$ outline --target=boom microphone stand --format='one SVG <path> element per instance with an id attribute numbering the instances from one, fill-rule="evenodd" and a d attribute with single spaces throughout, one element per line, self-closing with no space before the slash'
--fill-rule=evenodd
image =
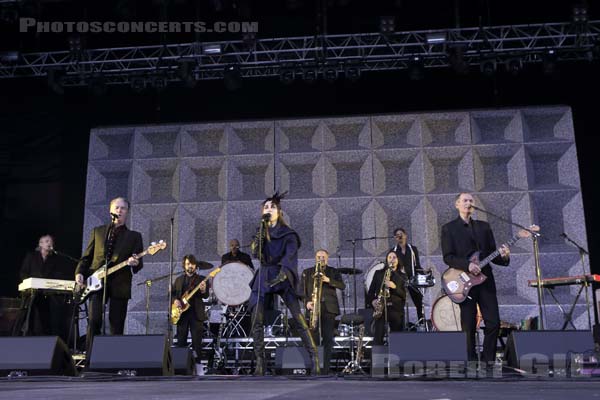
<path id="1" fill-rule="evenodd" d="M 107 279 L 108 265 L 109 259 L 107 249 L 108 251 L 108 242 L 111 233 L 114 229 L 118 218 L 118 215 L 111 213 L 111 222 L 106 232 L 104 243 L 104 253 L 105 257 L 103 269 L 104 269 L 103 280 L 102 310 L 101 327 L 102 325 L 102 334 L 106 336 L 106 309 L 107 289 L 108 283 Z"/>
<path id="2" fill-rule="evenodd" d="M 171 314 L 172 294 L 171 292 L 173 283 L 173 275 L 174 267 L 173 263 L 174 257 L 173 258 L 174 246 L 174 219 L 172 216 L 170 219 L 170 243 L 171 243 L 169 255 L 169 264 L 170 268 L 168 276 L 169 278 L 169 283 L 167 286 L 168 295 L 167 311 L 166 315 L 167 319 L 167 337 L 168 345 L 171 346 L 173 345 L 173 327 L 171 323 L 170 312 Z M 149 305 L 147 300 L 147 324 L 146 329 L 148 332 L 149 314 Z M 147 286 L 147 296 L 149 296 L 149 288 L 153 282 L 149 280 L 145 282 Z"/>
<path id="3" fill-rule="evenodd" d="M 589 252 L 569 237 L 566 233 L 562 233 L 560 236 L 564 238 L 578 249 L 580 255 L 583 274 L 585 277 L 586 273 L 585 262 L 585 257 L 586 253 L 589 257 Z M 589 329 L 592 330 L 592 327 L 590 311 L 590 304 L 588 290 L 589 285 L 588 280 L 584 278 L 585 293 L 587 313 L 588 315 Z M 599 313 L 595 312 L 595 323 L 598 324 L 598 314 Z M 594 300 L 594 309 L 596 309 L 596 303 Z"/>
<path id="4" fill-rule="evenodd" d="M 541 282 L 541 270 L 539 256 L 539 245 L 538 241 L 541 233 L 532 230 L 512 221 L 506 219 L 484 209 L 471 205 L 471 208 L 482 212 L 508 224 L 515 226 L 530 233 L 533 241 L 535 270 L 536 274 L 537 287 L 538 307 L 539 311 L 538 328 L 540 330 L 544 330 L 544 311 L 543 290 Z"/>

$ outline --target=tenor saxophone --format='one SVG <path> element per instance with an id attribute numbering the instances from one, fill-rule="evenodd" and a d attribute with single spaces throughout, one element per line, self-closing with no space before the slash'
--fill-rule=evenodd
<path id="1" fill-rule="evenodd" d="M 323 280 L 322 279 L 322 266 L 320 261 L 317 261 L 315 269 L 315 273 L 313 276 L 313 284 L 311 300 L 313 307 L 310 316 L 310 328 L 314 330 L 317 326 L 319 322 L 321 311 L 321 301 Z"/>
<path id="2" fill-rule="evenodd" d="M 390 280 L 391 274 L 391 268 L 386 268 L 384 277 L 377 297 L 373 305 L 373 319 L 378 319 L 382 317 L 383 313 L 383 298 L 389 298 L 390 294 L 389 293 L 389 288 L 385 285 L 386 281 Z"/>

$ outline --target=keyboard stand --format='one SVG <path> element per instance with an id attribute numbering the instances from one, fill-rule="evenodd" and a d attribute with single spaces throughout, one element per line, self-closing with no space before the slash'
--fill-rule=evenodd
<path id="1" fill-rule="evenodd" d="M 577 330 L 572 320 L 574 311 L 578 301 L 584 288 L 587 288 L 588 284 L 587 282 L 581 282 L 579 290 L 568 312 L 567 313 L 556 297 L 553 291 L 554 287 L 544 286 L 553 299 L 555 303 L 560 310 L 563 315 L 564 321 L 563 325 L 561 330 L 565 330 L 570 323 L 574 330 Z"/>

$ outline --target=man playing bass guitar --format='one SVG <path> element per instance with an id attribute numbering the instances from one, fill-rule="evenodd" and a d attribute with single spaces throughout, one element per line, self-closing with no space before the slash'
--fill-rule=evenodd
<path id="1" fill-rule="evenodd" d="M 441 241 L 444 262 L 450 267 L 468 272 L 474 275 L 484 274 L 487 278 L 483 283 L 472 288 L 467 298 L 460 304 L 462 329 L 467 335 L 467 348 L 469 359 L 473 361 L 477 360 L 475 349 L 475 342 L 477 307 L 479 305 L 485 324 L 482 362 L 486 363 L 486 367 L 492 367 L 495 360 L 496 344 L 500 326 L 499 310 L 495 284 L 492 270 L 489 264 L 482 268 L 475 262 L 470 261 L 470 257 L 474 252 L 479 252 L 481 260 L 497 250 L 493 233 L 488 222 L 472 220 L 474 197 L 469 193 L 459 193 L 455 199 L 455 206 L 460 216 L 442 226 Z M 507 246 L 500 246 L 499 251 L 500 255 L 493 259 L 492 262 L 499 265 L 507 266 L 510 261 L 509 257 L 510 252 Z"/>

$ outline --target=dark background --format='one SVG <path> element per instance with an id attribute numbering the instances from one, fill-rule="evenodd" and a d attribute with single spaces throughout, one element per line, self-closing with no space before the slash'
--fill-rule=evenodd
<path id="1" fill-rule="evenodd" d="M 358 82 L 353 83 L 340 78 L 334 83 L 319 81 L 311 85 L 300 81 L 285 86 L 277 79 L 248 79 L 237 92 L 226 90 L 222 81 L 202 81 L 193 89 L 173 85 L 160 92 L 152 88 L 136 94 L 128 86 L 110 87 L 104 95 L 94 95 L 86 88 L 67 88 L 63 96 L 51 92 L 45 79 L 24 78 L 13 80 L 0 79 L 0 187 L 2 263 L 0 267 L 0 296 L 16 296 L 18 270 L 25 253 L 34 249 L 40 236 L 48 232 L 56 237 L 55 248 L 78 258 L 88 233 L 82 233 L 89 133 L 94 126 L 167 123 L 344 115 L 548 105 L 568 105 L 573 112 L 589 247 L 592 254 L 599 245 L 597 231 L 600 215 L 594 208 L 598 193 L 593 176 L 597 154 L 595 137 L 600 131 L 598 99 L 600 63 L 597 59 L 590 62 L 560 63 L 556 75 L 543 75 L 540 65 L 529 65 L 516 77 L 500 69 L 494 77 L 485 77 L 474 67 L 467 76 L 458 76 L 449 69 L 427 70 L 423 80 L 411 81 L 406 71 L 364 73 Z M 133 1 L 77 2 L 55 1 L 21 1 L 19 15 L 36 17 L 43 20 L 144 20 L 259 21 L 259 38 L 313 34 L 325 28 L 317 23 L 317 1 L 167 1 L 157 0 Z M 570 21 L 573 2 L 519 1 L 399 1 L 365 2 L 340 0 L 327 2 L 327 33 L 377 32 L 379 15 L 395 15 L 397 31 L 448 27 Z M 0 50 L 18 50 L 25 52 L 68 49 L 66 34 L 17 34 L 14 21 L 5 18 L 0 24 Z M 238 39 L 229 35 L 165 35 L 97 35 L 85 38 L 87 48 L 123 45 Z M 599 11 L 589 7 L 590 20 Z"/>

